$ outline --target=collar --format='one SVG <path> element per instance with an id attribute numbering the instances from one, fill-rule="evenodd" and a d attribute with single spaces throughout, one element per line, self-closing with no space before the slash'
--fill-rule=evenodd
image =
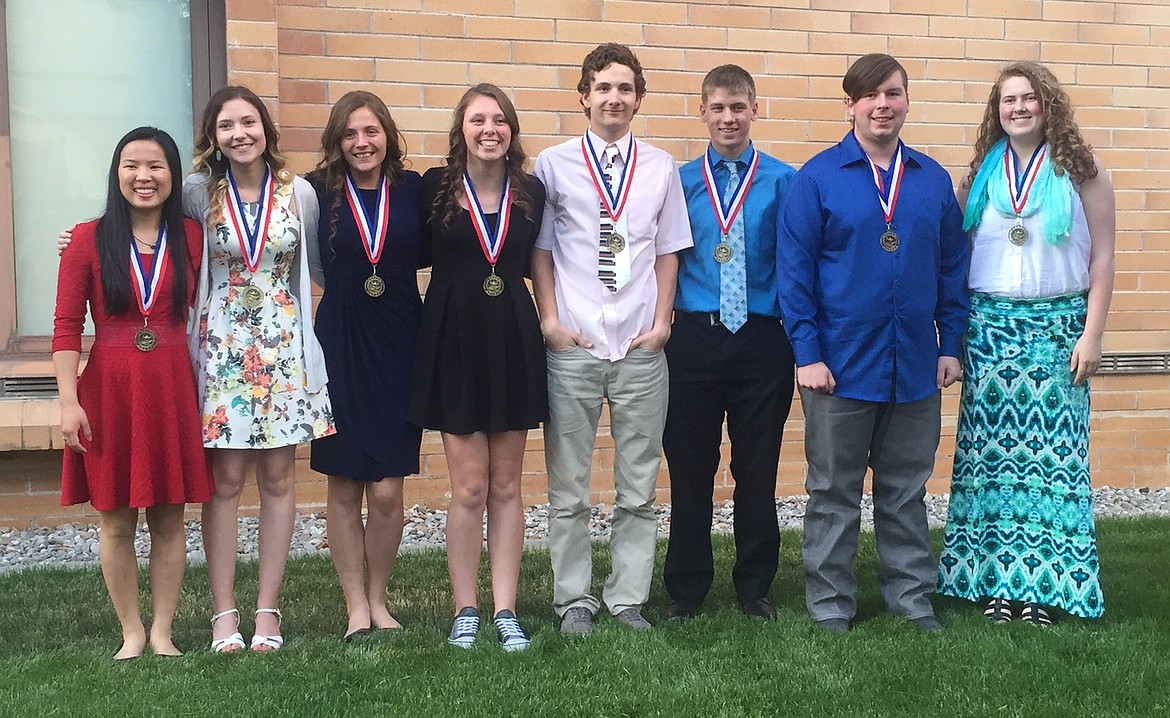
<path id="1" fill-rule="evenodd" d="M 727 160 L 741 162 L 744 166 L 749 165 L 755 152 L 753 143 L 749 139 L 749 145 L 738 157 L 726 157 L 719 153 L 714 149 L 713 145 L 709 144 L 706 153 L 708 163 L 713 167 L 718 167 L 719 163 Z"/>
<path id="2" fill-rule="evenodd" d="M 860 163 L 868 166 L 868 157 L 860 145 L 851 129 L 837 146 L 840 157 L 840 167 L 845 167 L 856 163 Z M 903 152 L 903 161 L 906 166 L 922 167 L 919 157 L 919 153 L 911 148 L 903 142 L 902 146 Z"/>
<path id="3" fill-rule="evenodd" d="M 590 129 L 586 130 L 586 136 L 592 147 L 596 156 L 600 160 L 603 156 L 605 148 L 610 144 Z M 625 156 L 625 151 L 629 145 L 631 133 L 629 131 L 613 143 L 617 146 L 619 155 L 623 163 L 628 163 L 629 157 Z"/>

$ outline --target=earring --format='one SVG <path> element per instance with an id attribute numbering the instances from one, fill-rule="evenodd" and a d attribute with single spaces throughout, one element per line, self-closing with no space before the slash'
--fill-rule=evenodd
<path id="1" fill-rule="evenodd" d="M 222 155 L 221 151 L 217 148 L 215 152 L 215 157 L 216 161 L 222 161 Z"/>

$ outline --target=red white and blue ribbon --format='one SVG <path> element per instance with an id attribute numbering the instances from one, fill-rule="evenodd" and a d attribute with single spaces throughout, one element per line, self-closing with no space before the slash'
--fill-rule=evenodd
<path id="1" fill-rule="evenodd" d="M 167 240 L 167 231 L 165 225 L 161 225 L 159 230 L 151 267 L 148 273 L 143 266 L 143 258 L 137 247 L 137 242 L 131 242 L 131 257 L 130 266 L 133 279 L 136 298 L 143 317 L 148 318 L 156 302 L 159 288 L 166 270 Z"/>
<path id="2" fill-rule="evenodd" d="M 1015 159 L 1016 155 L 1009 142 L 1007 150 L 1004 154 L 1004 162 L 1011 205 L 1017 216 L 1022 216 L 1032 187 L 1037 179 L 1046 151 L 1046 142 L 1042 142 L 1032 154 L 1022 176 L 1018 175 Z"/>
<path id="3" fill-rule="evenodd" d="M 900 140 L 891 167 L 889 187 L 886 187 L 883 181 L 881 169 L 867 156 L 878 192 L 879 201 L 883 212 L 884 221 L 889 225 L 891 224 L 898 199 L 904 171 L 902 152 L 902 144 Z"/>
<path id="4" fill-rule="evenodd" d="M 229 217 L 240 245 L 247 269 L 252 273 L 257 269 L 267 236 L 271 214 L 271 207 L 274 201 L 275 182 L 270 169 L 266 164 L 258 199 L 258 210 L 254 223 L 249 223 L 245 209 L 245 204 L 242 200 L 236 183 L 230 169 L 226 172 L 231 196 L 226 204 Z"/>
<path id="5" fill-rule="evenodd" d="M 498 260 L 507 235 L 512 207 L 510 189 L 510 179 L 506 176 L 501 192 L 495 231 L 493 234 L 481 204 L 478 199 L 469 175 L 465 171 L 463 179 L 464 192 L 469 201 L 469 211 L 474 229 L 485 257 L 490 265 L 494 267 Z"/>
<path id="6" fill-rule="evenodd" d="M 604 169 L 586 135 L 581 140 L 582 154 L 602 204 L 615 225 L 623 212 L 629 196 L 636 168 L 637 148 L 631 133 L 625 157 L 629 159 L 623 167 L 616 190 L 611 189 L 604 175 Z"/>
<path id="7" fill-rule="evenodd" d="M 703 162 L 703 175 L 708 195 L 715 213 L 722 236 L 727 236 L 731 228 L 744 205 L 759 164 L 759 152 L 753 152 L 752 158 L 738 186 L 725 207 L 715 181 L 709 157 Z"/>
<path id="8" fill-rule="evenodd" d="M 388 233 L 390 204 L 390 189 L 388 177 L 383 173 L 378 184 L 376 205 L 373 218 L 369 213 L 351 176 L 347 172 L 345 188 L 348 204 L 362 240 L 363 246 L 371 264 L 376 266 L 384 249 Z"/>

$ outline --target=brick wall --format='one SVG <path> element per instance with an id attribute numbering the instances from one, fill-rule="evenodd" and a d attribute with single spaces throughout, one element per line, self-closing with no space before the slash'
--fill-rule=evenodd
<path id="1" fill-rule="evenodd" d="M 1170 91 L 1170 1 L 1032 0 L 723 0 L 685 2 L 604 0 L 227 0 L 230 81 L 249 85 L 267 99 L 282 128 L 282 147 L 302 172 L 316 164 L 319 134 L 332 102 L 351 89 L 372 90 L 386 101 L 406 138 L 413 168 L 422 172 L 444 155 L 452 108 L 466 87 L 481 80 L 497 83 L 514 95 L 530 156 L 587 126 L 574 93 L 581 59 L 595 44 L 612 39 L 633 46 L 646 68 L 649 92 L 634 123 L 635 132 L 684 160 L 697 156 L 706 143 L 705 127 L 697 120 L 699 83 L 708 68 L 728 61 L 741 64 L 756 76 L 761 118 L 752 133 L 762 149 L 797 165 L 847 132 L 840 79 L 853 58 L 871 51 L 896 55 L 910 71 L 911 114 L 903 137 L 941 161 L 957 179 L 966 163 L 991 83 L 1002 65 L 1021 58 L 1048 63 L 1068 89 L 1085 134 L 1112 173 L 1118 200 L 1117 288 L 1105 343 L 1106 352 L 1170 351 Z M 1096 483 L 1125 486 L 1170 484 L 1170 381 L 1164 376 L 1100 377 L 1095 383 L 1092 463 Z M 440 441 L 429 433 L 424 441 L 423 476 L 408 481 L 407 500 L 443 501 L 446 469 Z M 781 492 L 800 492 L 803 475 L 802 429 L 798 404 L 787 429 L 780 472 Z M 932 490 L 945 491 L 953 442 L 955 394 L 945 401 L 944 436 Z M 533 431 L 525 466 L 526 491 L 532 501 L 540 500 L 543 480 L 542 435 Z M 594 463 L 599 495 L 612 486 L 612 447 L 603 429 Z M 320 480 L 303 466 L 301 504 L 313 504 L 323 495 Z M 10 504 L 9 481 L 0 465 L 0 508 Z M 726 468 L 719 492 L 730 494 Z"/>

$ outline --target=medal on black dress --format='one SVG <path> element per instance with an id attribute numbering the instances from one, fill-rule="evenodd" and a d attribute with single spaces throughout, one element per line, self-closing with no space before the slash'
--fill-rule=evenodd
<path id="1" fill-rule="evenodd" d="M 1008 239 L 1013 245 L 1022 246 L 1028 241 L 1029 233 L 1023 222 L 1023 213 L 1032 187 L 1037 179 L 1043 159 L 1046 153 L 1046 142 L 1042 142 L 1034 151 L 1023 174 L 1019 175 L 1016 168 L 1015 154 L 1009 142 L 1004 155 L 1004 162 L 1010 202 L 1015 215 L 1015 221 L 1008 231 Z"/>
<path id="2" fill-rule="evenodd" d="M 490 274 L 483 280 L 482 289 L 488 297 L 496 297 L 502 294 L 504 287 L 504 280 L 496 274 L 495 268 L 504 245 L 509 227 L 512 207 L 510 192 L 510 178 L 505 175 L 503 186 L 501 190 L 496 226 L 493 232 L 476 194 L 470 177 L 465 171 L 463 179 L 464 190 L 472 225 L 484 255 L 491 269 Z"/>
<path id="3" fill-rule="evenodd" d="M 137 247 L 137 242 L 131 241 L 131 267 L 132 285 L 143 319 L 143 327 L 137 331 L 134 337 L 134 345 L 139 351 L 146 352 L 152 351 L 157 345 L 157 335 L 148 325 L 148 318 L 156 302 L 159 288 L 166 270 L 167 246 L 167 233 L 165 225 L 161 225 L 159 230 L 151 267 L 149 273 L 144 270 L 142 256 Z"/>
<path id="4" fill-rule="evenodd" d="M 390 193 L 389 179 L 383 172 L 378 183 L 374 217 L 370 216 L 351 175 L 347 172 L 345 188 L 349 207 L 358 229 L 366 255 L 372 265 L 372 275 L 365 280 L 363 287 L 366 294 L 372 298 L 377 298 L 385 292 L 385 282 L 377 273 L 377 266 L 386 243 L 388 232 L 390 205 L 389 197 Z"/>
<path id="5" fill-rule="evenodd" d="M 720 197 L 709 158 L 705 157 L 703 164 L 703 175 L 708 196 L 712 205 L 721 234 L 721 242 L 714 248 L 713 255 L 716 262 L 724 264 L 730 261 L 734 252 L 728 241 L 730 230 L 743 208 L 759 164 L 759 152 L 753 152 L 752 160 L 748 165 L 735 192 L 729 199 L 728 205 L 725 207 Z"/>
<path id="6" fill-rule="evenodd" d="M 872 160 L 867 157 L 874 179 L 886 227 L 885 232 L 879 237 L 879 244 L 884 251 L 892 253 L 897 251 L 900 246 L 900 237 L 891 225 L 898 199 L 904 171 L 902 152 L 902 144 L 900 140 L 892 162 L 891 167 L 889 187 L 885 186 L 882 177 L 882 172 Z"/>
<path id="7" fill-rule="evenodd" d="M 586 135 L 581 141 L 582 154 L 594 184 L 602 205 L 610 219 L 610 226 L 616 227 L 628 200 L 636 169 L 637 155 L 637 147 L 631 134 L 625 155 L 629 159 L 623 166 L 616 190 L 612 189 L 604 174 L 604 169 Z M 614 254 L 622 253 L 628 246 L 627 239 L 615 230 L 605 240 L 606 248 Z"/>
<path id="8" fill-rule="evenodd" d="M 245 308 L 253 310 L 261 306 L 264 300 L 264 292 L 257 286 L 250 283 L 251 277 L 258 267 L 268 233 L 272 205 L 275 200 L 275 182 L 270 168 L 265 164 L 265 171 L 260 188 L 257 213 L 254 223 L 248 221 L 245 207 L 230 169 L 226 172 L 229 185 L 229 196 L 226 204 L 231 226 L 238 239 L 246 268 L 249 272 L 249 283 L 240 289 L 241 301 Z"/>

